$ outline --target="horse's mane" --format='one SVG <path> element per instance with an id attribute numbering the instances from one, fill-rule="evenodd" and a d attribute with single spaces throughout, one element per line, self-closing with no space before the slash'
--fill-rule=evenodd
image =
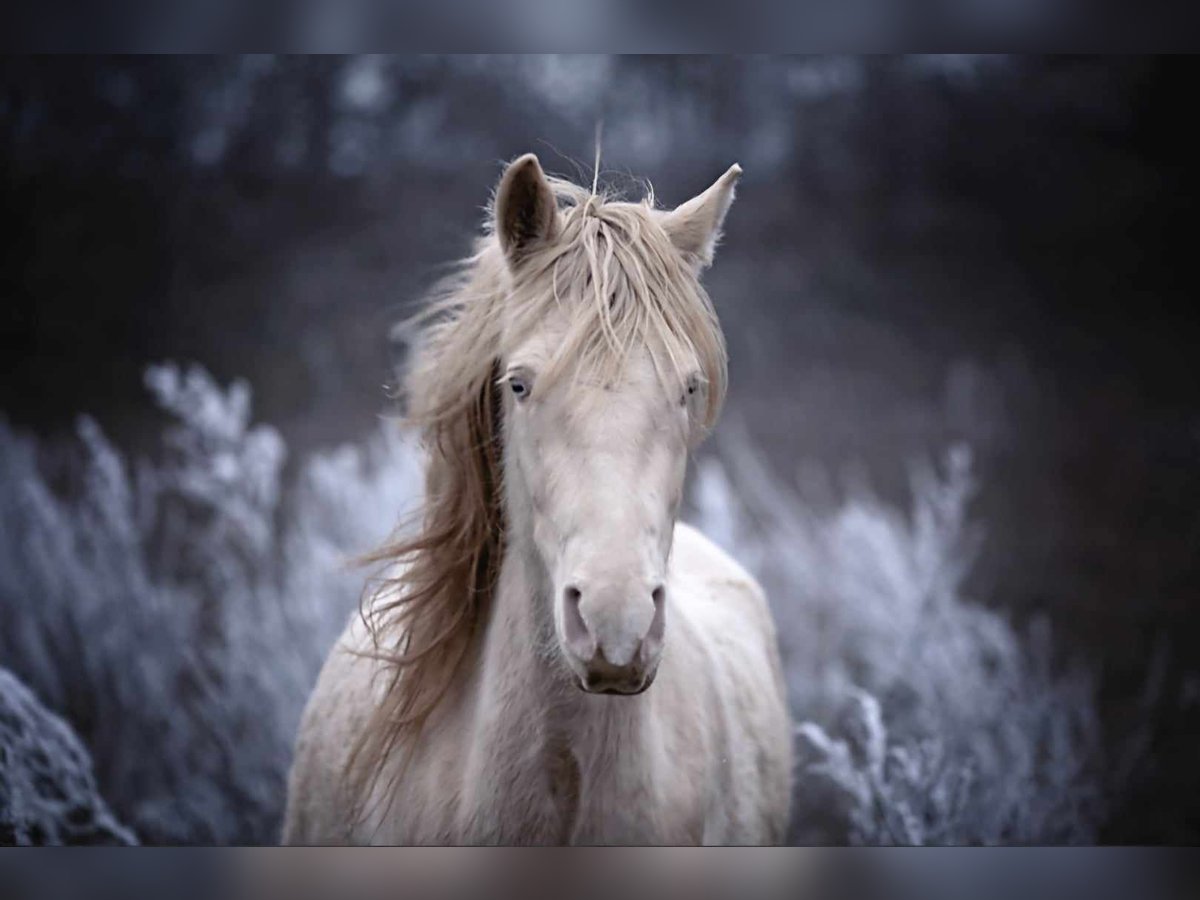
<path id="1" fill-rule="evenodd" d="M 424 505 L 414 534 L 410 528 L 366 558 L 387 568 L 368 583 L 361 609 L 386 685 L 378 705 L 351 754 L 346 774 L 359 805 L 392 753 L 408 746 L 448 691 L 462 680 L 469 654 L 485 620 L 505 546 L 505 515 L 502 496 L 502 429 L 501 364 L 514 340 L 531 332 L 556 309 L 568 315 L 567 337 L 538 383 L 569 371 L 613 379 L 633 347 L 649 346 L 661 377 L 684 374 L 683 367 L 698 364 L 708 389 L 702 427 L 714 423 L 724 395 L 727 368 L 724 342 L 712 305 L 695 272 L 658 223 L 652 192 L 639 202 L 628 202 L 554 178 L 549 180 L 560 210 L 557 239 L 532 250 L 511 268 L 493 232 L 494 214 L 474 253 L 435 289 L 422 311 L 403 325 L 412 349 L 401 391 L 407 424 L 419 429 L 427 455 Z"/>

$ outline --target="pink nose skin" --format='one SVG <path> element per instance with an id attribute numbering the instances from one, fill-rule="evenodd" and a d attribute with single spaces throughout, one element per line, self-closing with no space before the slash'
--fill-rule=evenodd
<path id="1" fill-rule="evenodd" d="M 654 611 L 648 630 L 643 636 L 632 641 L 602 640 L 597 638 L 587 624 L 580 609 L 583 598 L 581 590 L 572 584 L 563 591 L 565 637 L 568 650 L 575 663 L 581 689 L 591 693 L 633 695 L 644 692 L 653 682 L 661 649 L 664 630 L 665 591 L 660 584 L 651 593 Z"/>

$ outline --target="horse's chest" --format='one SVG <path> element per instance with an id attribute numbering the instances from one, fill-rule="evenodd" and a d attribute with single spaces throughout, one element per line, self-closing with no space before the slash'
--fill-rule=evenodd
<path id="1" fill-rule="evenodd" d="M 703 798 L 690 786 L 672 781 L 666 773 L 646 764 L 646 757 L 633 754 L 623 758 L 601 758 L 565 749 L 548 770 L 548 789 L 562 827 L 561 842 L 575 844 L 683 844 L 699 842 L 704 833 Z"/>
<path id="2" fill-rule="evenodd" d="M 530 766 L 506 770 L 507 778 L 499 769 L 480 774 L 475 789 L 462 798 L 460 842 L 469 843 L 539 844 L 673 844 L 699 843 L 705 826 L 701 797 L 637 762 L 637 753 L 624 758 L 601 757 L 572 746 L 564 740 L 549 740 L 526 758 Z"/>
<path id="3" fill-rule="evenodd" d="M 566 743 L 561 741 L 548 744 L 545 755 L 545 787 L 548 803 L 554 811 L 557 822 L 557 843 L 571 843 L 578 822 L 582 784 L 581 768 L 577 757 Z"/>

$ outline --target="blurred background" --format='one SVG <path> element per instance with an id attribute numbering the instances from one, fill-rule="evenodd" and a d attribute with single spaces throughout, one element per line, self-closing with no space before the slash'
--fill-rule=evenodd
<path id="1" fill-rule="evenodd" d="M 69 724 L 92 757 L 107 833 L 150 842 L 274 841 L 295 715 L 362 579 L 335 562 L 379 539 L 418 490 L 412 453 L 379 424 L 400 351 L 389 328 L 472 240 L 504 160 L 532 149 L 553 173 L 589 179 L 594 127 L 604 120 L 602 180 L 637 196 L 647 178 L 664 206 L 687 200 L 737 160 L 746 171 L 708 284 L 730 344 L 731 390 L 724 419 L 696 467 L 689 513 L 751 565 L 771 589 L 787 658 L 801 752 L 795 841 L 844 843 L 1190 843 L 1200 838 L 1200 396 L 1195 235 L 1197 137 L 1185 120 L 1198 79 L 1191 59 L 1139 57 L 615 57 L 592 56 L 7 58 L 0 63 L 0 295 L 4 298 L 0 494 L 0 663 Z M 196 658 L 165 661 L 185 643 Z M 269 727 L 251 699 L 274 708 Z"/>

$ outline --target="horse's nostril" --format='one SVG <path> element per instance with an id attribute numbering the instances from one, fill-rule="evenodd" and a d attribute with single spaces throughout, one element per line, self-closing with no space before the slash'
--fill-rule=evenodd
<path id="1" fill-rule="evenodd" d="M 580 610 L 581 592 L 576 586 L 570 585 L 563 589 L 563 605 L 562 614 L 566 640 L 572 651 L 582 659 L 589 659 L 596 649 Z"/>
<path id="2" fill-rule="evenodd" d="M 660 584 L 651 592 L 654 606 L 654 613 L 648 631 L 643 640 L 642 650 L 651 655 L 661 651 L 665 630 L 666 609 L 665 604 L 665 587 Z"/>

